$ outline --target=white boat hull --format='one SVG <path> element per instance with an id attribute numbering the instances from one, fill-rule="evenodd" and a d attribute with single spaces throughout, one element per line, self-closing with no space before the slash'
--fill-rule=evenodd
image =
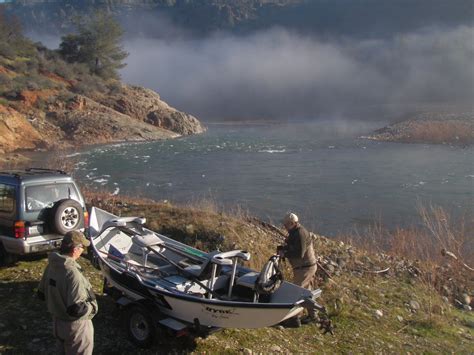
<path id="1" fill-rule="evenodd" d="M 137 258 L 138 252 L 132 253 L 129 239 L 133 239 L 136 235 L 129 236 L 128 224 L 132 223 L 131 218 L 121 219 L 102 210 L 93 208 L 91 212 L 91 238 L 93 247 L 98 257 L 100 268 L 109 285 L 117 290 L 132 302 L 152 304 L 165 316 L 173 318 L 187 324 L 221 328 L 260 328 L 277 324 L 300 313 L 304 308 L 304 303 L 319 296 L 320 290 L 312 292 L 288 282 L 283 281 L 278 289 L 273 293 L 259 298 L 254 287 L 247 288 L 238 284 L 239 278 L 248 275 L 251 270 L 238 266 L 236 262 L 228 262 L 227 257 L 238 255 L 246 257 L 248 253 L 240 251 L 215 254 L 203 252 L 143 228 L 133 229 L 132 233 L 142 233 L 140 245 L 143 250 L 143 262 L 119 257 L 121 252 L 129 251 L 127 255 Z M 191 275 L 189 271 L 177 265 L 178 261 L 187 261 L 206 260 L 214 269 L 211 277 L 207 276 L 200 279 Z M 159 262 L 155 265 L 146 252 L 153 256 L 145 242 L 155 239 L 160 241 L 157 257 L 169 261 L 169 266 Z M 220 275 L 216 274 L 217 266 L 212 262 L 218 262 Z M 175 262 L 167 258 L 175 255 Z M 192 268 L 198 264 L 186 264 Z"/>

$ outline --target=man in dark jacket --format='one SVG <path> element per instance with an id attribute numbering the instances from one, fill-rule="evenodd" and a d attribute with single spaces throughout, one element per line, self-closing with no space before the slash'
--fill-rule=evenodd
<path id="1" fill-rule="evenodd" d="M 317 267 L 316 259 L 311 236 L 309 232 L 300 224 L 297 215 L 293 213 L 288 213 L 284 218 L 283 222 L 285 229 L 289 232 L 284 251 L 284 255 L 289 261 L 293 269 L 294 276 L 293 283 L 310 290 L 314 287 L 313 282 Z"/>
<path id="2" fill-rule="evenodd" d="M 312 290 L 314 286 L 315 274 L 317 270 L 317 263 L 311 235 L 299 222 L 297 215 L 293 213 L 287 213 L 283 220 L 283 224 L 288 233 L 286 243 L 278 254 L 287 258 L 292 266 L 293 272 L 293 283 L 309 290 Z M 304 318 L 304 322 L 315 321 L 317 316 L 317 309 L 308 309 L 308 317 Z M 297 327 L 301 323 L 298 316 L 295 320 Z"/>
<path id="3" fill-rule="evenodd" d="M 98 305 L 90 283 L 83 275 L 81 267 L 76 261 L 81 255 L 84 249 L 91 244 L 80 231 L 71 231 L 64 236 L 59 253 L 55 252 L 49 255 L 48 263 L 38 288 L 38 295 L 41 299 L 46 300 L 49 313 L 51 313 L 53 320 L 53 334 L 57 340 L 58 352 L 68 354 L 92 354 L 94 330 L 91 320 L 98 311 Z"/>

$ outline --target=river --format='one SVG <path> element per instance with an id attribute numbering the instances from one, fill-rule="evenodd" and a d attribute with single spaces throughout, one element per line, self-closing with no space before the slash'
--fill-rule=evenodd
<path id="1" fill-rule="evenodd" d="M 374 124 L 349 122 L 318 122 L 311 123 L 210 124 L 206 134 L 165 141 L 117 144 L 90 148 L 67 155 L 74 162 L 75 178 L 92 189 L 105 190 L 113 194 L 124 194 L 182 203 L 209 200 L 228 210 L 240 209 L 277 224 L 286 211 L 293 211 L 299 215 L 303 224 L 326 235 L 363 229 L 375 222 L 381 222 L 385 227 L 408 226 L 418 222 L 418 206 L 441 206 L 454 216 L 473 213 L 474 197 L 474 148 L 454 147 L 447 145 L 403 144 L 371 141 L 357 138 L 375 128 Z"/>

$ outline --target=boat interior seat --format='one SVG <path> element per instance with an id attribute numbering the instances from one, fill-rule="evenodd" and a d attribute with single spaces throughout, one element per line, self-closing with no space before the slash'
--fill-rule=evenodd
<path id="1" fill-rule="evenodd" d="M 221 252 L 218 251 L 213 251 L 206 255 L 206 259 L 200 264 L 193 264 L 185 267 L 184 270 L 189 273 L 201 280 L 208 279 L 210 278 L 213 258 L 213 257 Z"/>
<path id="2" fill-rule="evenodd" d="M 132 238 L 132 243 L 136 244 L 139 247 L 144 248 L 161 245 L 164 245 L 164 241 L 155 234 L 151 233 L 147 233 L 149 234 L 141 235 L 134 235 Z"/>
<path id="3" fill-rule="evenodd" d="M 106 249 L 109 255 L 116 258 L 120 259 L 124 259 L 126 254 L 128 254 L 132 246 L 132 242 L 129 238 L 125 238 L 119 233 L 117 233 L 104 244 L 104 249 Z"/>
<path id="4" fill-rule="evenodd" d="M 261 273 L 253 271 L 245 274 L 237 278 L 235 282 L 236 284 L 237 285 L 249 288 L 255 290 L 256 283 L 258 278 L 260 274 Z"/>
<path id="5" fill-rule="evenodd" d="M 185 271 L 191 274 L 196 277 L 199 277 L 202 271 L 202 265 L 198 265 L 197 264 L 193 265 L 190 265 L 184 268 Z"/>

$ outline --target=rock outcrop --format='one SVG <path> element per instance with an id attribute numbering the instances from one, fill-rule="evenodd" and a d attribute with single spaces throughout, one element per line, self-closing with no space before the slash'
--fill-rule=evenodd
<path id="1" fill-rule="evenodd" d="M 84 145 L 92 143 L 97 144 L 121 141 L 128 141 L 151 140 L 179 137 L 178 133 L 148 124 L 96 102 L 84 96 L 77 95 L 62 108 L 48 110 L 46 117 L 46 121 L 60 129 L 62 138 L 65 139 L 66 144 L 77 145 Z"/>
<path id="2" fill-rule="evenodd" d="M 59 148 L 124 141 L 139 141 L 165 139 L 204 132 L 205 128 L 197 118 L 179 111 L 165 103 L 155 91 L 139 87 L 123 85 L 119 93 L 110 94 L 91 93 L 89 97 L 71 92 L 66 88 L 62 90 L 24 90 L 9 104 L 13 107 L 0 106 L 0 152 L 7 153 L 23 150 L 30 150 Z"/>
<path id="3" fill-rule="evenodd" d="M 97 100 L 123 114 L 157 127 L 175 132 L 181 135 L 186 135 L 202 133 L 205 129 L 201 123 L 194 116 L 181 112 L 170 106 L 166 102 L 162 101 L 158 93 L 146 88 L 135 86 L 123 86 L 121 93 L 115 96 L 108 96 Z"/>

